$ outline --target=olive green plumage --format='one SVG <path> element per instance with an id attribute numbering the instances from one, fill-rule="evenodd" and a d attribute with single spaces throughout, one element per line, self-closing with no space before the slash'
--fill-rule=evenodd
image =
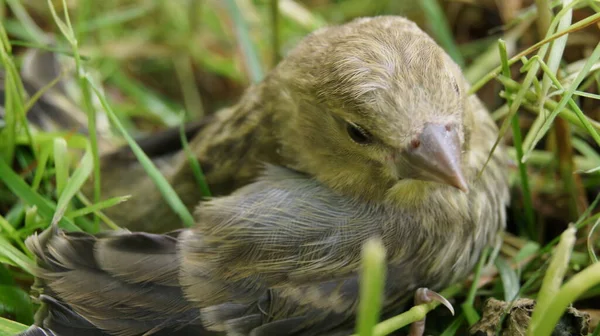
<path id="1" fill-rule="evenodd" d="M 476 97 L 467 97 L 467 84 L 459 69 L 435 43 L 412 22 L 394 17 L 386 17 L 371 21 L 356 21 L 352 24 L 319 30 L 306 38 L 260 83 L 249 88 L 237 105 L 218 112 L 201 123 L 191 143 L 191 148 L 201 165 L 214 195 L 225 195 L 255 179 L 264 162 L 293 168 L 316 177 L 327 185 L 350 195 L 367 199 L 382 199 L 398 179 L 395 173 L 386 168 L 383 156 L 394 149 L 401 148 L 429 121 L 454 124 L 463 138 L 462 150 L 469 152 L 470 142 L 473 125 L 482 123 L 482 151 L 489 149 L 486 145 L 497 131 Z M 164 201 L 151 181 L 132 157 L 124 159 L 108 154 L 102 164 L 103 197 L 132 194 L 133 199 L 107 210 L 107 214 L 120 225 L 135 230 L 162 232 L 180 227 L 180 220 Z M 179 151 L 156 161 L 185 204 L 192 209 L 202 197 L 185 154 Z M 358 146 L 348 138 L 345 121 L 353 122 L 368 130 L 377 141 L 370 146 Z M 482 166 L 465 162 L 478 170 Z M 406 171 L 403 177 L 412 177 Z M 407 198 L 403 189 L 401 198 Z M 468 154 L 462 160 L 470 160 Z"/>
<path id="2" fill-rule="evenodd" d="M 58 310 L 66 302 L 68 314 L 39 316 L 38 324 L 51 328 L 83 315 L 88 321 L 75 324 L 79 328 L 99 328 L 115 335 L 139 335 L 150 330 L 175 335 L 174 326 L 234 335 L 343 335 L 351 332 L 357 300 L 360 246 L 373 235 L 381 238 L 387 250 L 388 273 L 383 312 L 389 314 L 400 312 L 417 287 L 440 289 L 467 276 L 485 246 L 497 244 L 505 223 L 505 207 L 508 201 L 506 159 L 502 148 L 497 149 L 481 177 L 477 178 L 497 135 L 497 128 L 478 99 L 466 94 L 468 86 L 459 69 L 437 44 L 411 22 L 398 16 L 358 19 L 342 26 L 321 29 L 308 37 L 261 83 L 249 89 L 238 105 L 220 112 L 199 131 L 192 144 L 196 155 L 205 166 L 208 181 L 223 193 L 247 184 L 230 195 L 203 202 L 196 209 L 196 227 L 166 235 L 121 232 L 98 235 L 70 234 L 52 229 L 28 240 L 28 245 L 40 259 L 42 287 L 48 292 L 47 305 Z M 169 175 L 176 189 L 190 205 L 199 198 L 183 158 Z M 143 225 L 144 221 L 174 221 L 164 208 L 154 206 L 125 216 Z M 168 228 L 169 223 L 152 228 Z"/>

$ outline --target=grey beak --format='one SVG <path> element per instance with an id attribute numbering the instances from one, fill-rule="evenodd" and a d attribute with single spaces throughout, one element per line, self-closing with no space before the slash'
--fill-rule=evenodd
<path id="1" fill-rule="evenodd" d="M 437 124 L 427 123 L 422 132 L 406 151 L 404 157 L 414 169 L 416 175 L 414 178 L 427 181 L 432 181 L 444 183 L 455 187 L 465 192 L 468 192 L 468 184 L 462 172 L 461 165 L 461 152 L 459 136 L 455 128 L 448 129 L 445 125 Z"/>

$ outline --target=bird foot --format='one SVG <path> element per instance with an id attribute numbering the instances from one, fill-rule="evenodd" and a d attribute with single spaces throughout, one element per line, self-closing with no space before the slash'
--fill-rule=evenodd
<path id="1" fill-rule="evenodd" d="M 418 305 L 432 302 L 433 301 L 437 301 L 445 306 L 454 316 L 454 311 L 453 307 L 448 300 L 441 295 L 436 292 L 430 290 L 426 288 L 420 288 L 415 292 L 414 303 L 416 305 Z M 421 319 L 423 320 L 416 321 L 411 324 L 411 327 L 409 332 L 409 336 L 421 336 L 424 334 L 425 326 L 425 318 Z"/>

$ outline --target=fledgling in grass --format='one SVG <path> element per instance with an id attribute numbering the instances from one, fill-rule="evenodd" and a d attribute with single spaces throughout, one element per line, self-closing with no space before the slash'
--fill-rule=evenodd
<path id="1" fill-rule="evenodd" d="M 305 38 L 263 82 L 250 88 L 239 104 L 218 114 L 197 135 L 192 145 L 213 187 L 224 192 L 263 176 L 231 194 L 201 203 L 196 211 L 196 227 L 162 235 L 124 231 L 99 234 L 69 233 L 52 228 L 26 242 L 39 259 L 39 284 L 46 304 L 27 335 L 43 335 L 43 328 L 57 335 L 162 335 L 203 335 L 212 332 L 234 335 L 346 335 L 352 332 L 357 303 L 361 245 L 371 237 L 380 237 L 387 251 L 387 279 L 382 311 L 386 317 L 403 311 L 419 287 L 437 290 L 467 277 L 485 246 L 496 244 L 505 225 L 505 207 L 508 201 L 507 160 L 501 147 L 496 150 L 481 177 L 477 179 L 497 135 L 497 128 L 477 98 L 466 94 L 468 84 L 452 59 L 412 22 L 398 16 L 357 19 L 344 25 L 322 29 Z M 184 199 L 197 199 L 193 178 L 179 171 L 171 181 Z M 132 215 L 155 223 L 174 219 L 159 216 L 159 209 Z M 266 170 L 259 162 L 271 163 Z"/>

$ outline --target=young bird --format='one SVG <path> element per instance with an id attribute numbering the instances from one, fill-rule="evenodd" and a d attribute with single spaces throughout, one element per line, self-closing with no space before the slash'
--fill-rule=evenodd
<path id="1" fill-rule="evenodd" d="M 439 46 L 413 23 L 400 17 L 361 18 L 340 26 L 324 28 L 308 36 L 261 84 L 251 87 L 239 105 L 216 116 L 228 122 L 210 124 L 199 133 L 212 136 L 210 147 L 197 142 L 196 155 L 223 162 L 232 151 L 246 153 L 236 178 L 250 178 L 256 174 L 256 159 L 278 164 L 283 167 L 268 165 L 261 178 L 231 194 L 201 203 L 196 211 L 196 227 L 161 235 L 112 231 L 95 236 L 82 233 L 68 233 L 52 228 L 26 242 L 40 260 L 39 283 L 45 308 L 26 335 L 43 335 L 42 327 L 59 335 L 206 335 L 213 332 L 229 335 L 347 335 L 352 332 L 358 297 L 358 276 L 362 243 L 373 237 L 380 237 L 387 251 L 387 278 L 383 310 L 385 316 L 401 312 L 418 287 L 438 290 L 467 276 L 485 246 L 497 244 L 504 226 L 508 192 L 505 153 L 497 148 L 484 172 L 477 179 L 497 135 L 497 128 L 478 99 L 466 94 L 468 86 L 459 68 Z M 249 124 L 233 143 L 228 132 L 239 124 Z M 211 181 L 238 181 L 215 170 Z"/>
<path id="2" fill-rule="evenodd" d="M 251 182 L 259 175 L 265 162 L 298 170 L 315 177 L 338 191 L 367 200 L 381 200 L 399 180 L 423 179 L 449 181 L 460 163 L 465 169 L 472 164 L 457 161 L 458 154 L 451 151 L 469 151 L 471 129 L 476 117 L 487 120 L 486 111 L 475 97 L 467 97 L 467 84 L 460 70 L 434 42 L 412 22 L 401 18 L 382 17 L 319 30 L 306 39 L 260 83 L 250 87 L 237 105 L 217 112 L 193 126 L 194 137 L 189 145 L 199 161 L 214 196 L 227 195 L 238 188 Z M 181 221 L 170 208 L 134 157 L 121 150 L 102 159 L 102 194 L 105 198 L 130 194 L 134 196 L 128 201 L 105 210 L 109 217 L 129 229 L 160 233 L 181 228 Z M 173 143 L 163 136 L 144 143 L 187 208 L 193 209 L 202 198 L 186 154 L 181 150 L 174 155 L 170 149 Z M 434 156 L 434 145 L 419 147 L 420 142 L 444 134 L 439 125 L 447 126 L 460 148 L 447 141 L 448 158 Z M 496 134 L 490 121 L 486 121 L 490 128 L 488 135 Z M 420 194 L 421 190 L 406 186 L 413 193 Z M 178 132 L 171 132 L 177 144 L 179 140 Z"/>

